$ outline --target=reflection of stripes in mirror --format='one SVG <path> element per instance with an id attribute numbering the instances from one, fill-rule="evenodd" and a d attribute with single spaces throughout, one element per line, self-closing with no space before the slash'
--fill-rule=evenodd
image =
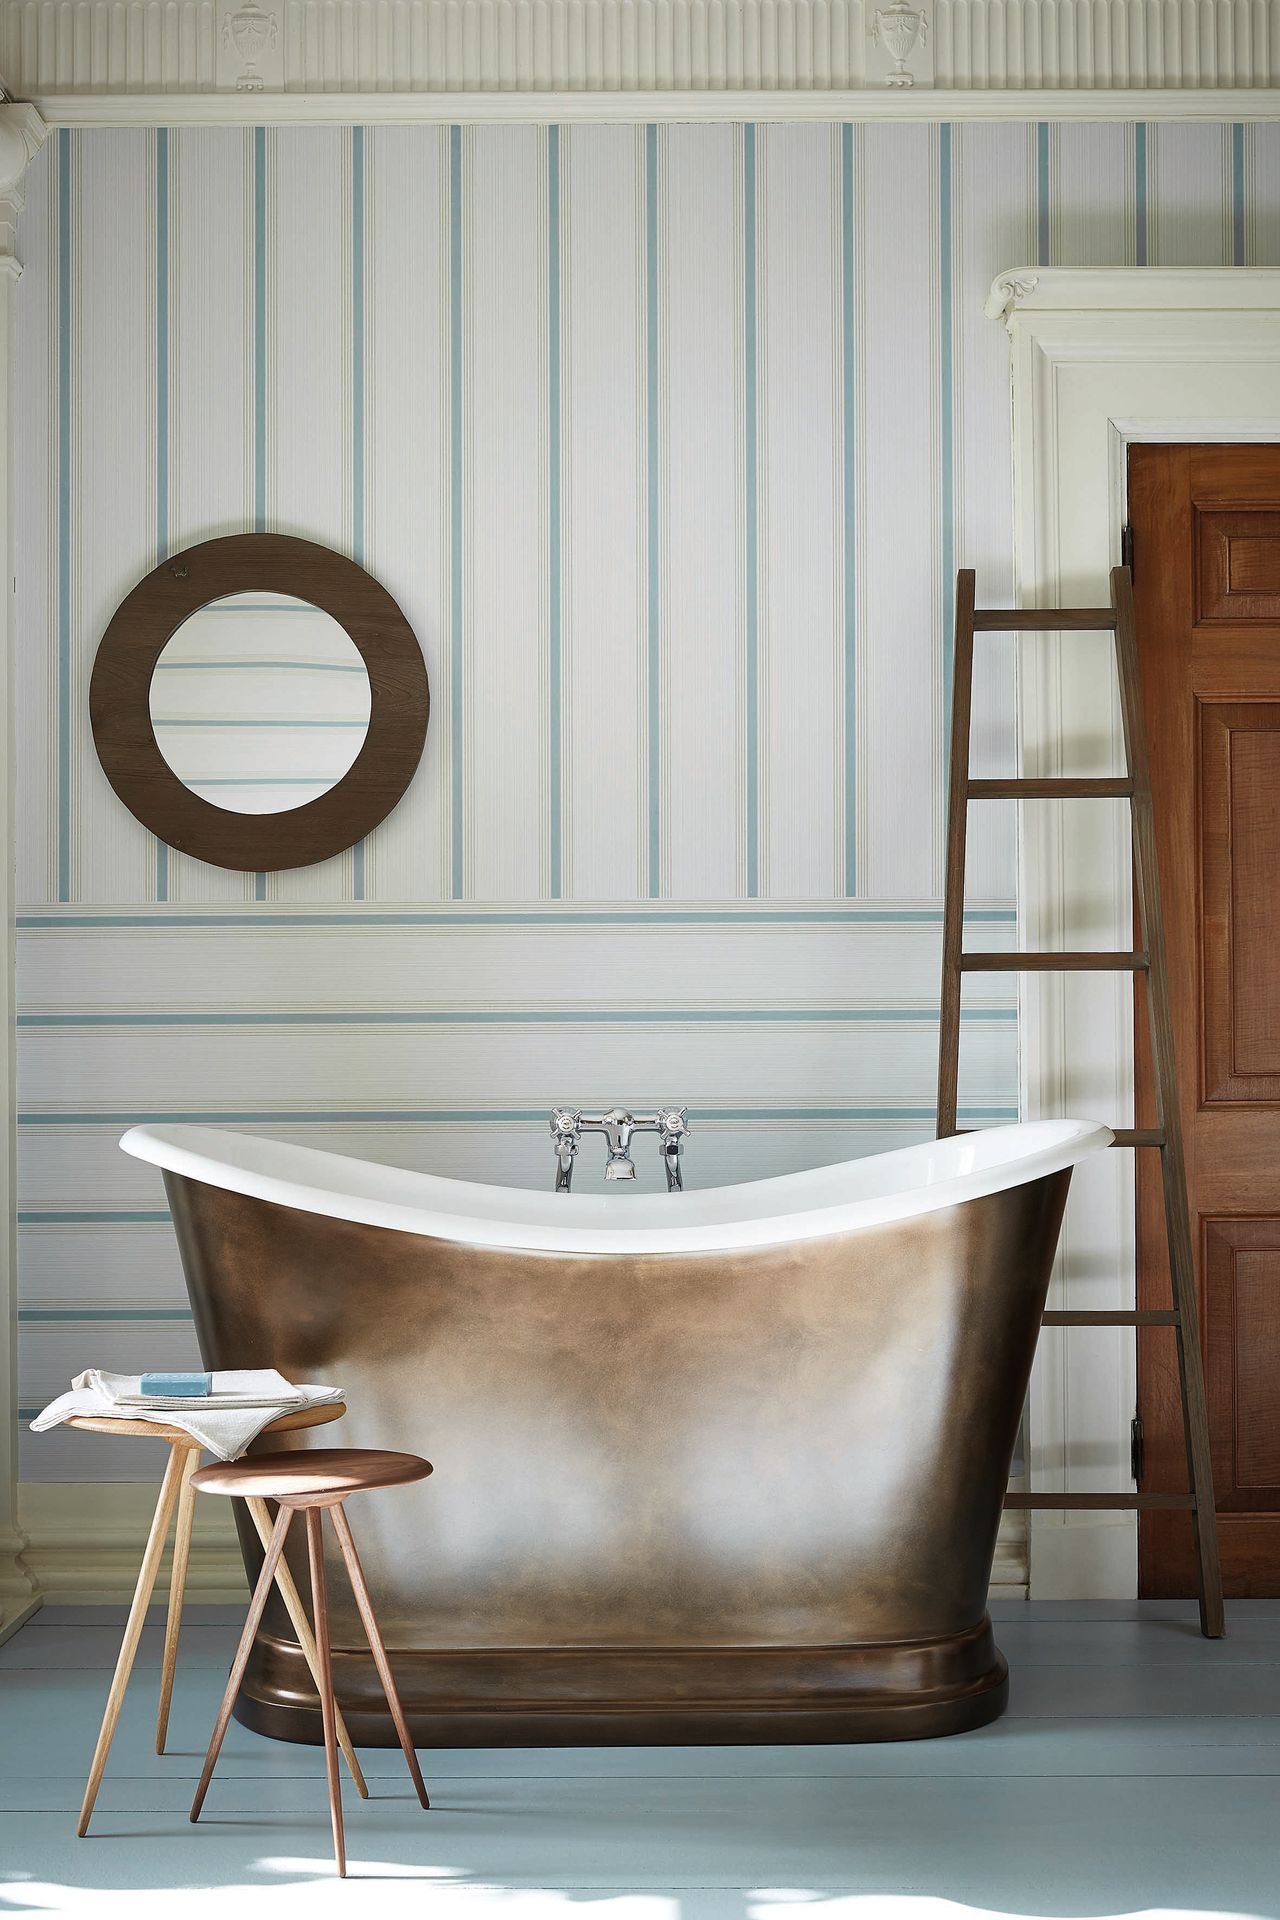
<path id="1" fill-rule="evenodd" d="M 354 763 L 367 732 L 370 704 L 369 678 L 356 648 L 338 623 L 318 608 L 284 596 L 228 595 L 184 621 L 164 648 L 152 678 L 149 708 L 158 744 L 167 763 L 186 786 L 224 808 L 243 813 L 277 812 L 306 804 L 332 788 Z"/>

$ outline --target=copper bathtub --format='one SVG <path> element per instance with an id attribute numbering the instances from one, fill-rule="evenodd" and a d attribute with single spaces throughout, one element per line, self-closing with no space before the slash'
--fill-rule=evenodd
<path id="1" fill-rule="evenodd" d="M 189 1127 L 135 1129 L 125 1147 L 163 1168 L 205 1365 L 262 1366 L 344 1387 L 351 1409 L 338 1429 L 317 1429 L 314 1442 L 412 1449 L 434 1461 L 433 1479 L 356 1501 L 351 1513 L 415 1736 L 424 1745 L 868 1740 L 938 1735 L 976 1727 L 1003 1711 L 1009 1681 L 985 1608 L 1002 1502 L 1073 1163 L 1110 1140 L 1106 1128 L 1056 1121 L 1000 1129 L 742 1187 L 654 1197 L 535 1194 L 434 1178 L 242 1135 Z M 263 1622 L 236 1712 L 253 1729 L 289 1740 L 320 1740 L 319 1704 L 281 1608 Z M 356 1741 L 395 1743 L 357 1618 L 334 1611 L 338 1695 Z M 258 1537 L 241 1516 L 244 1561 L 256 1572 Z"/>

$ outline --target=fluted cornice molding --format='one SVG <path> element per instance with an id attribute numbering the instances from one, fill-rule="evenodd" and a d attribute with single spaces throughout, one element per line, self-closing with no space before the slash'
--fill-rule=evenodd
<path id="1" fill-rule="evenodd" d="M 1148 101 L 1145 117 L 1208 112 L 1212 101 L 1228 95 L 1234 117 L 1271 116 L 1280 86 L 1280 0 L 128 0 L 9 0 L 0 10 L 0 72 L 11 94 L 36 102 L 57 123 L 153 118 L 227 120 L 529 117 L 514 101 L 545 103 L 537 117 L 594 117 L 580 103 L 606 101 L 615 118 L 642 117 L 645 102 L 674 102 L 669 114 L 743 116 L 748 101 L 764 99 L 764 117 L 793 117 L 793 103 L 821 96 L 829 114 L 851 102 L 875 117 L 940 117 L 928 95 L 981 96 L 989 113 L 1026 112 L 1048 95 L 1065 115 L 1118 112 L 1121 98 Z"/>
<path id="2" fill-rule="evenodd" d="M 15 276 L 21 270 L 17 251 L 17 224 L 25 199 L 25 176 L 27 168 L 47 136 L 48 127 L 36 109 L 28 104 L 0 104 L 0 272 Z"/>

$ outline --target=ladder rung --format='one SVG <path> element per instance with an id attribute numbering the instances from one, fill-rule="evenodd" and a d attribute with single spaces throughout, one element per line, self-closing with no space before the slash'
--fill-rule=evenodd
<path id="1" fill-rule="evenodd" d="M 1177 1325 L 1177 1314 L 1171 1310 L 1124 1310 L 1118 1311 L 1046 1310 L 1042 1317 L 1042 1325 L 1069 1327 L 1088 1326 L 1101 1327 Z"/>
<path id="2" fill-rule="evenodd" d="M 1064 777 L 1060 778 L 983 778 L 969 780 L 966 793 L 970 799 L 995 799 L 1010 798 L 1033 799 L 1066 798 L 1133 798 L 1133 782 L 1127 777 Z"/>
<path id="3" fill-rule="evenodd" d="M 1114 608 L 1040 609 L 975 609 L 973 616 L 974 631 L 1035 631 L 1052 632 L 1072 630 L 1113 630 L 1117 622 Z"/>
<path id="4" fill-rule="evenodd" d="M 1146 952 L 1039 952 L 1013 951 L 1004 953 L 975 951 L 962 954 L 959 959 L 960 970 L 970 972 L 1041 971 L 1145 971 L 1150 964 Z"/>
<path id="5" fill-rule="evenodd" d="M 1084 1510 L 1114 1511 L 1152 1509 L 1190 1509 L 1195 1505 L 1192 1493 L 1134 1493 L 1127 1494 L 1032 1494 L 1010 1493 L 1005 1496 L 1005 1509 Z"/>

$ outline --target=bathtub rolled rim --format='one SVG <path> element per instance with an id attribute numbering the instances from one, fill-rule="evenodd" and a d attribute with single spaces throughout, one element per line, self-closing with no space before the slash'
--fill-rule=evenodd
<path id="1" fill-rule="evenodd" d="M 148 1125 L 131 1128 L 119 1141 L 124 1152 L 174 1175 L 298 1211 L 474 1247 L 531 1252 L 629 1255 L 728 1252 L 819 1239 L 907 1220 L 1061 1172 L 1112 1143 L 1111 1129 L 1090 1121 L 1066 1119 L 1015 1123 L 753 1182 L 667 1194 L 562 1194 L 446 1178 L 243 1132 L 196 1125 Z"/>

